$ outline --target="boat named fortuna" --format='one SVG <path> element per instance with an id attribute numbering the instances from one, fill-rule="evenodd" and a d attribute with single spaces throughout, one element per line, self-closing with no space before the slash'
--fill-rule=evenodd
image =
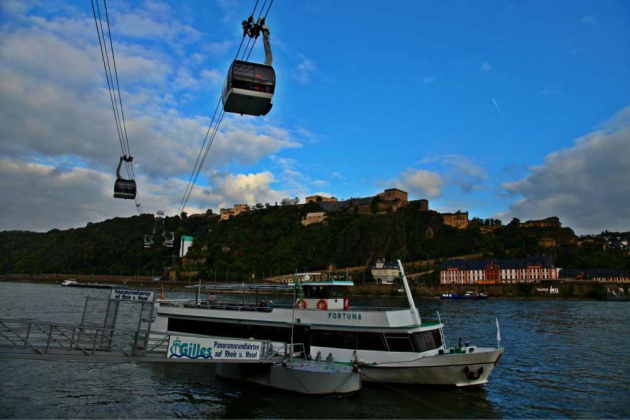
<path id="1" fill-rule="evenodd" d="M 306 357 L 316 360 L 328 359 L 340 364 L 360 366 L 362 380 L 398 384 L 441 385 L 462 387 L 469 386 L 480 386 L 486 383 L 503 352 L 499 340 L 496 347 L 480 347 L 467 343 L 448 348 L 444 341 L 442 321 L 422 321 L 415 304 L 400 259 L 398 264 L 404 289 L 408 302 L 408 308 L 386 308 L 350 307 L 347 292 L 354 284 L 348 280 L 316 280 L 317 273 L 296 273 L 295 281 L 286 285 L 294 290 L 294 304 L 274 307 L 241 304 L 165 299 L 158 300 L 151 330 L 174 334 L 181 333 L 205 336 L 235 338 L 252 338 L 270 340 L 280 347 L 287 343 L 302 343 Z M 497 330 L 497 340 L 501 336 Z"/>

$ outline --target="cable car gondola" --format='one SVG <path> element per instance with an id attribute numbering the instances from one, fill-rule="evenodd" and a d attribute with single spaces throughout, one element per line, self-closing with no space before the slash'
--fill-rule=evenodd
<path id="1" fill-rule="evenodd" d="M 243 22 L 244 35 L 257 38 L 262 30 L 266 59 L 264 64 L 235 60 L 230 67 L 223 87 L 222 96 L 224 111 L 227 112 L 257 116 L 266 115 L 272 108 L 272 99 L 275 89 L 275 72 L 272 66 L 272 56 L 269 38 L 269 28 L 264 25 L 264 18 L 260 18 L 255 25 L 252 16 L 247 21 Z"/>
<path id="2" fill-rule="evenodd" d="M 124 199 L 135 199 L 136 195 L 136 184 L 134 179 L 129 180 L 125 179 L 120 176 L 120 171 L 123 161 L 127 162 L 131 162 L 133 159 L 133 157 L 121 156 L 117 170 L 117 178 L 115 182 L 114 191 L 114 197 Z"/>

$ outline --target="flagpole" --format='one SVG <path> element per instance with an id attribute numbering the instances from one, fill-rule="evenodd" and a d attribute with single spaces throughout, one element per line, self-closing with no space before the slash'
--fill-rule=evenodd
<path id="1" fill-rule="evenodd" d="M 291 333 L 291 337 L 289 361 L 290 363 L 292 362 L 293 354 L 294 329 L 295 312 L 295 308 L 297 304 L 296 296 L 297 288 L 299 283 L 299 279 L 297 273 L 297 269 L 296 269 L 294 281 L 293 295 L 292 314 Z"/>
<path id="2" fill-rule="evenodd" d="M 496 322 L 497 330 L 497 347 L 499 350 L 500 346 L 501 338 L 500 332 L 500 328 L 499 325 L 498 318 L 495 318 Z"/>
<path id="3" fill-rule="evenodd" d="M 196 299 L 196 304 L 198 307 L 201 303 L 201 278 L 199 278 L 197 294 Z"/>

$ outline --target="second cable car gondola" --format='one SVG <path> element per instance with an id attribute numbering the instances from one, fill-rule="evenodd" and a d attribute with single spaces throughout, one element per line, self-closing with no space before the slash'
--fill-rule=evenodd
<path id="1" fill-rule="evenodd" d="M 255 25 L 251 16 L 247 21 L 243 22 L 244 35 L 257 38 L 262 31 L 266 58 L 264 64 L 235 60 L 230 67 L 222 92 L 222 101 L 225 112 L 251 115 L 256 116 L 266 115 L 272 108 L 272 100 L 275 89 L 276 76 L 272 64 L 272 56 L 269 38 L 269 29 L 261 17 Z"/>
<path id="2" fill-rule="evenodd" d="M 120 176 L 120 171 L 123 161 L 127 162 L 131 162 L 133 159 L 133 157 L 121 156 L 117 170 L 117 178 L 115 182 L 114 191 L 114 198 L 131 199 L 135 199 L 136 195 L 136 185 L 135 180 L 131 179 L 129 180 L 125 179 Z"/>

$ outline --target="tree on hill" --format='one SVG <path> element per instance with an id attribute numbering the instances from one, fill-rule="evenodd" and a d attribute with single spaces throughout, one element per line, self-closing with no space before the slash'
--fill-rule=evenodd
<path id="1" fill-rule="evenodd" d="M 243 213 L 224 221 L 212 214 L 164 218 L 165 231 L 175 232 L 176 238 L 173 248 L 164 247 L 159 240 L 149 249 L 143 247 L 143 237 L 153 231 L 155 219 L 148 214 L 126 218 L 115 218 L 76 229 L 60 230 L 55 229 L 45 233 L 10 231 L 0 233 L 0 273 L 61 273 L 115 275 L 153 275 L 172 265 L 173 256 L 179 254 L 179 239 L 183 234 L 194 238 L 186 260 L 191 264 L 189 272 L 197 272 L 204 280 L 223 279 L 243 281 L 298 271 L 325 270 L 328 266 L 343 267 L 371 266 L 378 258 L 406 261 L 438 261 L 442 259 L 473 255 L 485 258 L 524 258 L 530 255 L 548 254 L 561 267 L 630 269 L 630 257 L 622 252 L 604 248 L 605 237 L 578 247 L 577 237 L 570 228 L 562 227 L 560 223 L 534 223 L 522 224 L 516 219 L 506 226 L 496 226 L 489 230 L 480 227 L 497 222 L 489 220 L 471 224 L 465 229 L 458 229 L 445 225 L 439 212 L 423 210 L 417 201 L 395 210 L 360 212 L 353 208 L 328 213 L 324 222 L 303 226 L 301 222 L 309 212 L 321 212 L 317 203 L 299 205 L 254 205 L 255 210 Z M 554 243 L 552 247 L 541 244 L 541 239 Z"/>

